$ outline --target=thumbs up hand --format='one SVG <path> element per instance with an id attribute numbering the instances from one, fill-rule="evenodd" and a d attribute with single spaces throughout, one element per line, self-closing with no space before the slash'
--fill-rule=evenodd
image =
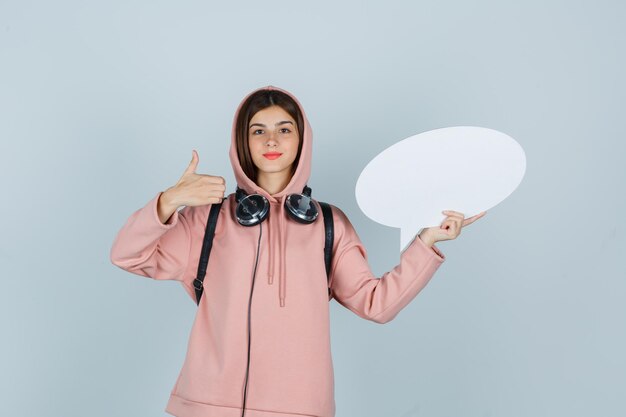
<path id="1" fill-rule="evenodd" d="M 193 149 L 191 161 L 176 184 L 163 192 L 159 198 L 158 207 L 159 216 L 164 224 L 164 219 L 168 219 L 175 210 L 181 206 L 199 206 L 209 204 L 222 202 L 226 188 L 224 177 L 196 173 L 199 157 L 196 151 Z"/>

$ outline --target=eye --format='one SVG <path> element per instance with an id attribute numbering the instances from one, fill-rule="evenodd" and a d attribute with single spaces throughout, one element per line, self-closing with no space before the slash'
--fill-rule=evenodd
<path id="1" fill-rule="evenodd" d="M 286 132 L 284 133 L 290 133 L 291 131 L 287 128 L 283 128 L 280 130 L 285 130 Z"/>
<path id="2" fill-rule="evenodd" d="M 262 131 L 262 129 L 256 129 L 258 130 L 254 130 L 253 133 L 254 134 L 258 134 L 256 132 Z"/>

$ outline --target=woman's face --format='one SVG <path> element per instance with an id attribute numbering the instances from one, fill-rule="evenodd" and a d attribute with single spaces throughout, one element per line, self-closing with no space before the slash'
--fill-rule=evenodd
<path id="1" fill-rule="evenodd" d="M 280 172 L 291 176 L 291 166 L 294 162 L 297 155 L 299 140 L 299 135 L 296 122 L 286 111 L 279 106 L 275 105 L 256 112 L 250 121 L 248 129 L 249 147 L 253 162 L 260 172 L 267 173 L 275 173 Z M 271 155 L 272 153 L 281 155 Z"/>

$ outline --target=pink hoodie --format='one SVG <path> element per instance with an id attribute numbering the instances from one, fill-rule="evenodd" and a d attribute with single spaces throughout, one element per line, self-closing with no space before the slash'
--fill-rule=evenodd
<path id="1" fill-rule="evenodd" d="M 270 202 L 270 215 L 262 224 L 258 267 L 253 281 L 260 226 L 244 227 L 237 222 L 234 212 L 236 205 L 234 192 L 222 204 L 204 284 L 204 292 L 191 330 L 186 357 L 165 411 L 177 417 L 238 417 L 242 415 L 245 394 L 245 417 L 331 417 L 335 415 L 334 380 L 329 327 L 329 302 L 332 298 L 362 318 L 378 323 L 388 323 L 414 298 L 429 281 L 446 257 L 434 246 L 430 249 L 417 236 L 401 254 L 399 264 L 378 278 L 370 271 L 365 248 L 344 212 L 333 205 L 334 239 L 329 298 L 323 252 L 325 232 L 322 211 L 312 224 L 300 224 L 286 214 L 284 204 L 285 198 L 292 193 L 300 194 L 309 179 L 312 154 L 312 131 L 301 104 L 287 91 L 271 86 L 260 89 L 284 91 L 300 105 L 305 122 L 302 151 L 296 172 L 284 190 L 271 196 L 247 177 L 240 166 L 235 146 L 235 121 L 245 98 L 236 111 L 232 129 L 230 158 L 238 186 L 247 192 L 263 194 Z M 111 262 L 126 271 L 158 280 L 178 280 L 195 303 L 195 293 L 192 282 L 196 275 L 210 205 L 183 208 L 172 215 L 165 225 L 160 222 L 157 213 L 158 192 L 146 205 L 131 215 L 116 236 L 110 252 Z"/>

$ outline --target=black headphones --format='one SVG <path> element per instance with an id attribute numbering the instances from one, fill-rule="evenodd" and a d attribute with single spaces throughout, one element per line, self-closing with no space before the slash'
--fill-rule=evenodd
<path id="1" fill-rule="evenodd" d="M 237 186 L 236 193 L 236 200 L 237 204 L 235 212 L 238 222 L 244 226 L 253 226 L 262 222 L 268 217 L 269 213 L 270 204 L 267 198 L 260 194 L 252 194 L 248 195 L 245 191 Z M 290 194 L 285 200 L 285 207 L 291 218 L 300 223 L 305 224 L 309 224 L 315 221 L 318 216 L 318 210 L 311 198 L 311 188 L 305 185 L 302 194 Z"/>

